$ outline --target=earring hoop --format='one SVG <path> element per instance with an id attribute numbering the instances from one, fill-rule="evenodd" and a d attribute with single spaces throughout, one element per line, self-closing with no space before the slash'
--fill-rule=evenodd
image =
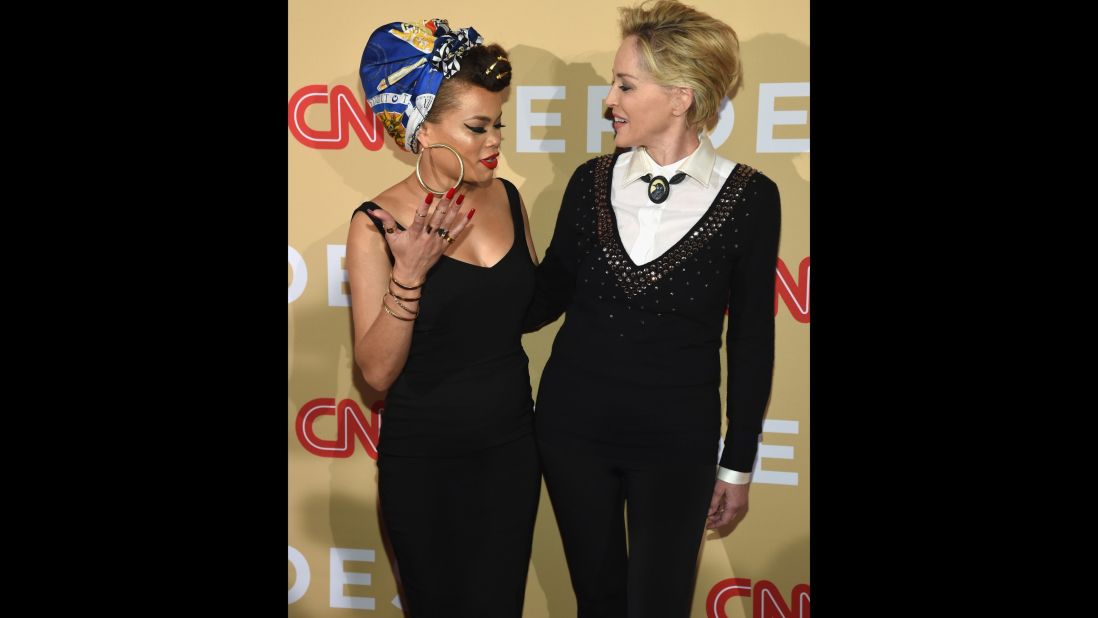
<path id="1" fill-rule="evenodd" d="M 428 149 L 437 148 L 444 148 L 450 151 L 457 158 L 460 168 L 459 176 L 457 180 L 451 188 L 452 189 L 457 187 L 462 183 L 464 174 L 464 164 L 461 155 L 451 146 L 442 143 L 438 143 L 427 146 L 421 148 L 417 158 L 416 171 L 416 176 L 419 183 L 426 191 L 440 196 L 445 194 L 449 189 L 439 191 L 432 188 L 427 185 L 422 178 L 420 168 L 423 153 Z"/>

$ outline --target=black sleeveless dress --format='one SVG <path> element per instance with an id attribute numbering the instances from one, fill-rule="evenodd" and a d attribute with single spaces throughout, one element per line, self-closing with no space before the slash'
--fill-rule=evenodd
<path id="1" fill-rule="evenodd" d="M 421 289 L 420 313 L 413 324 L 411 347 L 403 370 L 389 390 L 382 418 L 379 453 L 409 456 L 446 456 L 466 453 L 509 442 L 532 431 L 533 408 L 527 358 L 521 344 L 522 321 L 533 294 L 535 267 L 528 252 L 517 190 L 511 183 L 501 179 L 507 190 L 515 238 L 510 250 L 492 267 L 480 267 L 443 255 L 428 275 Z M 368 201 L 357 210 L 370 210 L 378 206 Z"/>
<path id="2" fill-rule="evenodd" d="M 416 618 L 439 616 L 521 616 L 534 524 L 540 492 L 540 468 L 532 435 L 533 409 L 527 357 L 521 345 L 522 322 L 534 291 L 535 267 L 528 252 L 518 191 L 510 182 L 500 179 L 507 192 L 515 241 L 498 263 L 487 268 L 442 256 L 417 292 L 422 292 L 407 362 L 388 392 L 381 418 L 378 466 L 379 498 L 383 521 L 399 565 L 404 606 Z M 372 210 L 378 206 L 368 201 L 355 210 Z"/>

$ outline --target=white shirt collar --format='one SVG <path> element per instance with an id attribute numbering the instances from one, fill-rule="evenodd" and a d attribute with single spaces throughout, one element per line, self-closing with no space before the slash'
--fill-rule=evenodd
<path id="1" fill-rule="evenodd" d="M 645 175 L 651 173 L 657 176 L 662 167 L 670 167 L 686 174 L 703 187 L 708 187 L 716 160 L 716 151 L 705 131 L 699 133 L 699 146 L 681 162 L 667 166 L 660 166 L 653 161 L 643 146 L 635 147 L 624 180 L 624 185 L 628 185 Z"/>

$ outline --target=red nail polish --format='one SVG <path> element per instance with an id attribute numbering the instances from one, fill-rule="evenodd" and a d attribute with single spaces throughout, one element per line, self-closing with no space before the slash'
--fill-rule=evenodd
<path id="1" fill-rule="evenodd" d="M 474 209 L 471 209 L 467 215 L 467 219 L 470 221 L 476 211 L 475 207 Z"/>
<path id="2" fill-rule="evenodd" d="M 456 187 L 451 187 L 448 191 L 445 196 L 445 199 L 452 199 L 454 194 L 456 190 Z"/>
<path id="3" fill-rule="evenodd" d="M 463 203 L 465 196 L 464 192 L 463 194 L 459 195 L 458 200 L 457 198 L 456 204 L 460 206 Z"/>
<path id="4" fill-rule="evenodd" d="M 424 202 L 426 205 L 430 205 L 432 203 L 433 199 L 433 195 L 432 193 L 428 193 L 426 197 Z"/>

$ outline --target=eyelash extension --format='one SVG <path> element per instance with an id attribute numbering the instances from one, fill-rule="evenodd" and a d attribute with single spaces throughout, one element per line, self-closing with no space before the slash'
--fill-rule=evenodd
<path id="1" fill-rule="evenodd" d="M 465 125 L 469 130 L 475 133 L 482 134 L 486 132 L 486 129 L 483 127 L 472 127 L 468 125 Z M 493 126 L 495 128 L 500 129 L 505 127 L 508 125 L 498 124 Z"/>

